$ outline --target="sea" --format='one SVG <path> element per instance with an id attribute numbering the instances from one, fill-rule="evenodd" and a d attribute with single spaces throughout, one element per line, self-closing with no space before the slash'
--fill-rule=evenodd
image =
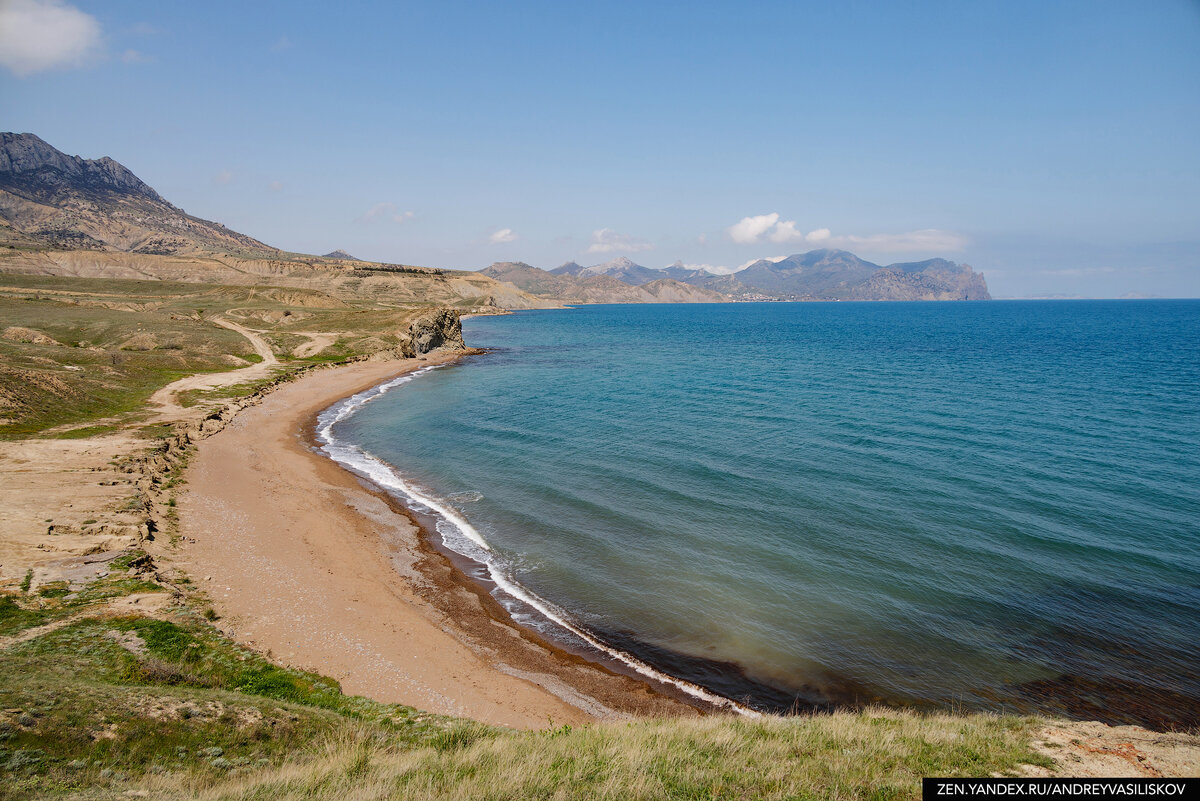
<path id="1" fill-rule="evenodd" d="M 876 704 L 916 708 L 1048 713 L 1165 728 L 1200 726 L 1200 300 L 599 305 L 470 318 L 463 325 L 468 344 L 488 351 L 450 366 L 427 369 L 345 400 L 320 416 L 319 439 L 327 453 L 431 519 L 441 546 L 464 559 L 516 621 L 580 653 L 657 678 L 700 698 L 730 700 L 736 709 L 793 713 Z"/>

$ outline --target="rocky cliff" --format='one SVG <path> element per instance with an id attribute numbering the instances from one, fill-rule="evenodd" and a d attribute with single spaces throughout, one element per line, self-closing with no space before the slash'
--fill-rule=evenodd
<path id="1" fill-rule="evenodd" d="M 431 313 L 417 318 L 409 326 L 408 335 L 412 352 L 404 355 L 412 356 L 421 355 L 437 350 L 461 350 L 465 349 L 459 312 L 446 308 L 440 308 Z"/>

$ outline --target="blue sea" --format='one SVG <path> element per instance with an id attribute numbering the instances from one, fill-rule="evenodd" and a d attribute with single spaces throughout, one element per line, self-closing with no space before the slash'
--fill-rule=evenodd
<path id="1" fill-rule="evenodd" d="M 689 690 L 779 712 L 879 702 L 912 707 L 1036 711 L 1161 726 L 1200 724 L 1200 301 L 996 301 L 948 303 L 800 303 L 594 306 L 469 319 L 464 326 L 467 343 L 491 352 L 398 381 L 340 404 L 322 415 L 321 434 L 327 451 L 433 519 L 446 547 L 470 559 L 516 619 L 581 652 L 594 651 L 631 669 L 671 677 Z"/>

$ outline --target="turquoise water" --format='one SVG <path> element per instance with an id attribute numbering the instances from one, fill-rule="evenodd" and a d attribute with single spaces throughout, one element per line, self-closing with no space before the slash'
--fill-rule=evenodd
<path id="1" fill-rule="evenodd" d="M 503 585 L 494 591 L 523 623 L 575 640 L 512 589 L 596 639 L 665 671 L 760 708 L 783 709 L 872 701 L 921 706 L 1043 710 L 1108 720 L 1197 725 L 1200 713 L 1200 301 L 753 304 L 600 306 L 472 319 L 465 324 L 467 343 L 495 351 L 421 375 L 344 413 L 327 433 L 394 466 L 395 490 L 435 517 L 449 547 L 490 564 Z"/>

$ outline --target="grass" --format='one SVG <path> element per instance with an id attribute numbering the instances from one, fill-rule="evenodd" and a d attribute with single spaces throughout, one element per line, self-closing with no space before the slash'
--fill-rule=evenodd
<path id="1" fill-rule="evenodd" d="M 0 637 L 58 620 L 60 626 L 0 650 L 0 799 L 106 797 L 143 793 L 158 798 L 366 801 L 370 799 L 649 799 L 917 798 L 921 776 L 977 776 L 1015 772 L 1022 763 L 1049 764 L 1028 746 L 1037 719 L 980 715 L 924 714 L 878 709 L 792 718 L 651 720 L 534 732 L 513 732 L 344 694 L 333 679 L 280 665 L 223 637 L 199 607 L 176 606 L 165 617 L 101 614 L 100 602 L 122 595 L 163 589 L 134 575 L 147 557 L 136 549 L 112 562 L 112 574 L 72 593 L 0 595 Z"/>
<path id="2" fill-rule="evenodd" d="M 341 361 L 399 346 L 411 318 L 429 310 L 430 302 L 396 305 L 396 300 L 385 295 L 346 302 L 315 290 L 0 274 L 0 333 L 11 328 L 32 330 L 0 337 L 0 439 L 45 435 L 61 438 L 80 438 L 117 431 L 135 421 L 151 394 L 172 381 L 191 374 L 234 370 L 230 355 L 250 364 L 263 361 L 244 337 L 211 321 L 219 314 L 260 332 L 288 368 Z M 184 404 L 222 400 L 254 392 L 262 381 L 205 392 L 185 393 Z M 310 340 L 297 331 L 323 331 L 338 334 L 335 341 L 319 353 L 304 358 L 292 356 L 292 350 Z"/>
<path id="3" fill-rule="evenodd" d="M 138 616 L 85 616 L 0 651 L 0 799 L 68 796 L 128 786 L 165 773 L 187 789 L 182 798 L 246 769 L 298 759 L 324 738 L 366 731 L 392 745 L 434 743 L 445 731 L 476 730 L 475 724 L 422 714 L 410 708 L 344 695 L 335 681 L 312 673 L 282 667 L 231 642 L 188 607 L 178 607 L 168 620 Z M 0 635 L 7 636 L 79 613 L 108 598 L 162 587 L 119 573 L 70 595 L 45 598 L 0 596 Z M 114 571 L 138 565 L 142 554 L 134 552 L 113 563 Z"/>
<path id="4" fill-rule="evenodd" d="M 312 761 L 264 769 L 203 794 L 199 798 L 286 801 L 290 799 L 342 799 L 360 801 L 391 799 L 629 799 L 919 799 L 923 776 L 977 776 L 1016 771 L 1023 762 L 1046 763 L 1027 748 L 1030 720 L 979 715 L 964 717 L 869 710 L 864 712 L 752 721 L 726 717 L 610 724 L 537 733 L 448 732 L 423 748 L 397 747 L 363 732 L 338 733 Z M 168 783 L 150 782 L 151 792 L 171 789 Z"/>

